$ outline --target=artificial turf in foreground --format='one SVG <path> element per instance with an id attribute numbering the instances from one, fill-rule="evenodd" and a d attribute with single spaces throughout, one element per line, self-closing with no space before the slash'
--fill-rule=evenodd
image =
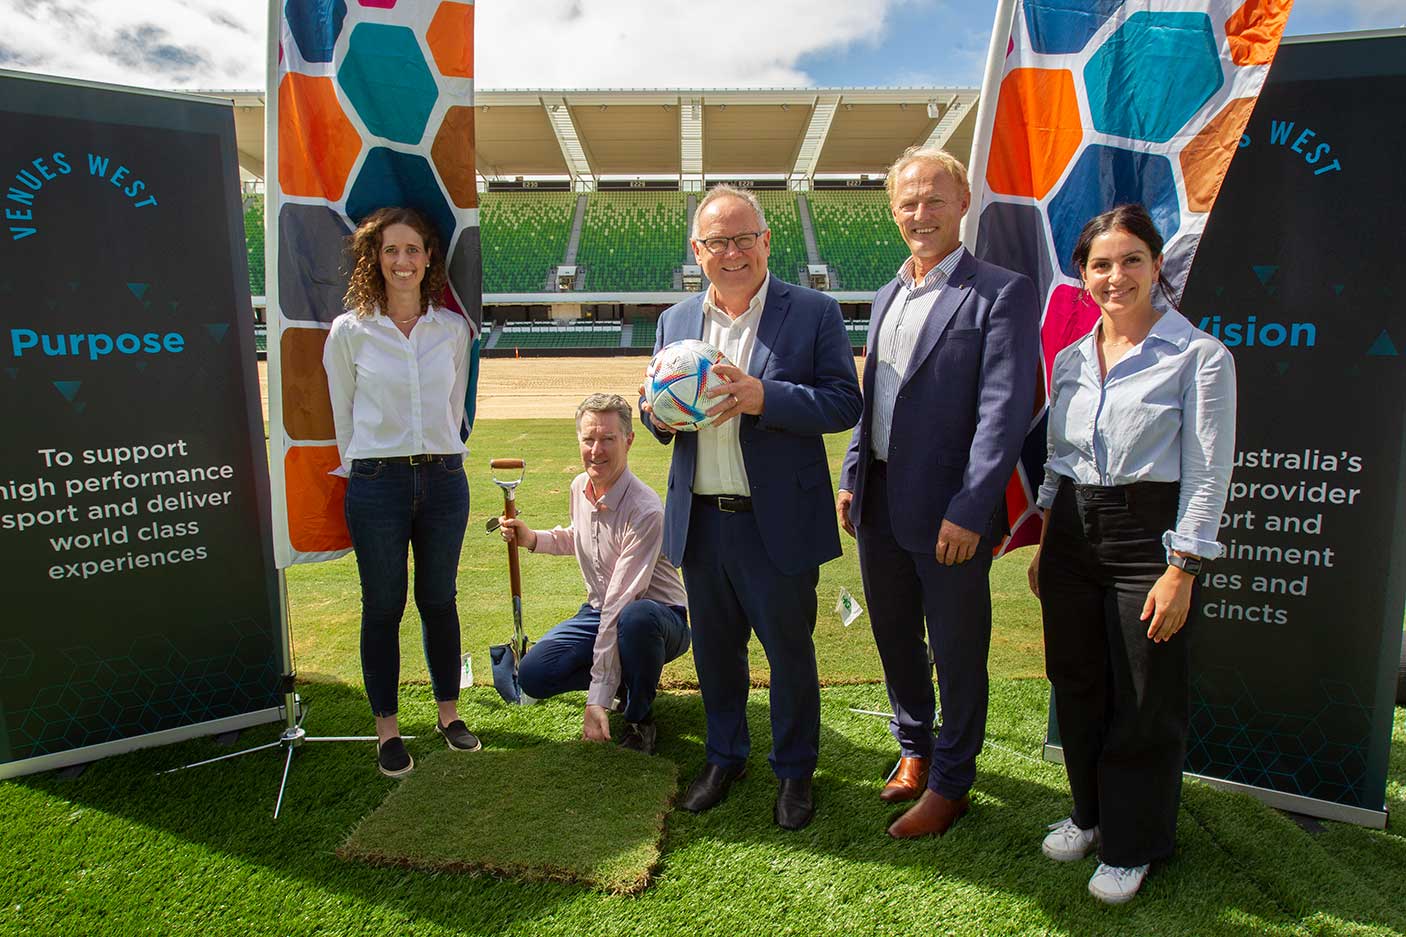
<path id="1" fill-rule="evenodd" d="M 4 934 L 878 934 L 1244 935 L 1393 934 L 1406 930 L 1406 902 L 1400 897 L 1406 854 L 1401 820 L 1382 833 L 1332 823 L 1316 836 L 1248 797 L 1189 783 L 1183 799 L 1177 856 L 1154 869 L 1138 899 L 1125 907 L 1102 907 L 1083 890 L 1094 861 L 1054 864 L 1038 852 L 1045 825 L 1069 812 L 1063 770 L 1040 760 L 1048 687 L 1042 680 L 994 679 L 987 747 L 981 757 L 972 811 L 943 839 L 894 843 L 882 832 L 893 811 L 876 798 L 894 749 L 883 720 L 850 712 L 848 708 L 886 709 L 882 685 L 825 688 L 817 819 L 803 832 L 782 832 L 770 822 L 774 785 L 766 764 L 766 690 L 754 692 L 750 713 L 755 750 L 748 773 L 722 805 L 699 816 L 674 811 L 666 819 L 663 851 L 650 886 L 635 896 L 608 895 L 587 886 L 375 867 L 338 859 L 335 851 L 398 784 L 376 774 L 372 747 L 365 743 L 309 745 L 297 753 L 281 820 L 269 819 L 283 758 L 272 751 L 168 776 L 155 771 L 225 751 L 206 739 L 107 759 L 72 780 L 48 773 L 0 785 L 0 928 Z M 579 736 L 581 693 L 525 709 L 504 706 L 490 688 L 465 692 L 462 712 L 492 754 L 571 740 Z M 659 698 L 660 758 L 675 762 L 686 781 L 703 763 L 703 712 L 697 695 L 665 693 Z M 310 732 L 325 735 L 362 733 L 370 726 L 362 692 L 341 684 L 305 684 Z M 448 757 L 434 732 L 428 689 L 412 686 L 402 690 L 402 722 L 417 760 Z M 563 811 L 612 787 L 583 776 L 556 792 Z M 518 818 L 480 835 L 513 837 L 531 820 Z M 241 745 L 268 741 L 278 732 L 273 726 L 247 731 Z M 1406 724 L 1397 710 L 1397 753 L 1406 745 Z M 1403 757 L 1395 753 L 1391 774 L 1403 777 Z M 1403 807 L 1400 783 L 1392 783 L 1392 804 Z M 482 790 L 485 805 L 502 790 Z"/>
<path id="2" fill-rule="evenodd" d="M 480 752 L 471 757 L 444 749 L 418 761 L 414 771 L 397 784 L 382 804 L 359 824 L 337 853 L 344 858 L 431 871 L 499 873 L 524 880 L 580 882 L 611 893 L 635 893 L 646 887 L 659 858 L 663 827 L 678 784 L 677 766 L 670 760 L 579 740 Z"/>

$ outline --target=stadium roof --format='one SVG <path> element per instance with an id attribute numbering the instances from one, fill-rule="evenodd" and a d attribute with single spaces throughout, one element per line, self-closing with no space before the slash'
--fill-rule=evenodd
<path id="1" fill-rule="evenodd" d="M 644 176 L 715 177 L 782 176 L 800 179 L 823 175 L 879 173 L 907 146 L 927 142 L 943 146 L 965 161 L 973 138 L 978 89 L 964 88 L 795 88 L 791 89 L 550 90 L 546 89 L 479 91 L 474 95 L 478 170 L 484 177 L 567 176 L 589 182 L 602 176 Z M 263 179 L 263 92 L 203 92 L 233 99 L 241 167 Z"/>

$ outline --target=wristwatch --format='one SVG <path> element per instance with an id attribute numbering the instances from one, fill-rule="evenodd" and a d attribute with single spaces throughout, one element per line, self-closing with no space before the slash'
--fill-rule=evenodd
<path id="1" fill-rule="evenodd" d="M 1169 565 L 1177 567 L 1181 569 L 1190 575 L 1195 576 L 1199 575 L 1202 571 L 1205 563 L 1201 557 L 1172 554 L 1169 559 Z"/>

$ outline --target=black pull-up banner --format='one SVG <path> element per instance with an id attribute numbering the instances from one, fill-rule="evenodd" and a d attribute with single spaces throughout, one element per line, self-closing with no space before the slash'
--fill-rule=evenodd
<path id="1" fill-rule="evenodd" d="M 1406 396 L 1406 266 L 1402 266 L 1400 161 L 1406 146 L 1406 111 L 1406 35 L 1285 44 L 1276 58 L 1204 235 L 1183 304 L 1191 320 L 1221 339 L 1235 355 L 1239 384 L 1237 459 L 1219 539 L 1229 552 L 1202 577 L 1199 633 L 1194 637 L 1192 703 L 1187 770 L 1283 795 L 1288 808 L 1381 827 L 1406 584 L 1406 490 L 1403 486 Z"/>
<path id="2" fill-rule="evenodd" d="M 278 718 L 282 641 L 271 542 L 267 467 L 258 391 L 231 108 L 213 99 L 112 89 L 0 72 L 0 409 L 5 415 L 5 445 L 0 450 L 0 554 L 5 612 L 0 634 L 0 778 L 81 761 L 124 750 Z"/>
<path id="3" fill-rule="evenodd" d="M 1386 779 L 1406 588 L 1406 269 L 1402 262 L 1400 165 L 1406 138 L 1406 34 L 1286 43 L 1280 48 L 1203 235 L 1181 307 L 1191 322 L 1220 338 L 1235 356 L 1239 388 L 1236 465 L 1218 539 L 1229 551 L 1201 576 L 1200 619 L 1191 632 L 1193 669 L 1186 771 L 1225 785 L 1233 785 L 1284 809 L 1381 828 L 1385 825 Z"/>

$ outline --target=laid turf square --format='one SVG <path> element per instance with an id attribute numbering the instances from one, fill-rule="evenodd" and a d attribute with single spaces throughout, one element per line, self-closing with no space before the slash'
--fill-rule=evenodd
<path id="1" fill-rule="evenodd" d="M 678 769 L 672 761 L 621 750 L 611 745 L 576 741 L 467 755 L 445 751 L 427 757 L 356 827 L 338 853 L 342 858 L 435 871 L 496 873 L 528 880 L 578 882 L 615 894 L 642 891 L 659 859 L 665 817 L 677 787 Z"/>

